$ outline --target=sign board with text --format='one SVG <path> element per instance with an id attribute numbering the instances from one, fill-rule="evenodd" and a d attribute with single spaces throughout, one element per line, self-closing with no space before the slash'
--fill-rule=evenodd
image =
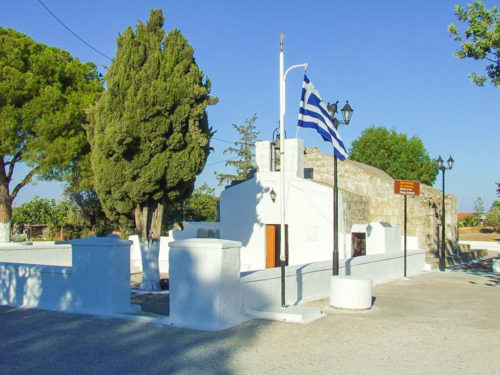
<path id="1" fill-rule="evenodd" d="M 418 181 L 402 180 L 395 180 L 394 183 L 394 193 L 404 195 L 415 196 L 420 194 L 420 182 Z"/>

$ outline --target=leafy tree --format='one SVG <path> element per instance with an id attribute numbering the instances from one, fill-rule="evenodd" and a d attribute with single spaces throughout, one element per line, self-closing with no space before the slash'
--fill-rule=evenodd
<path id="1" fill-rule="evenodd" d="M 0 226 L 8 226 L 12 216 L 12 204 L 21 189 L 36 177 L 43 179 L 59 179 L 74 166 L 79 156 L 88 146 L 82 125 L 86 122 L 85 108 L 92 104 L 104 88 L 93 63 L 82 64 L 78 59 L 72 58 L 68 52 L 35 42 L 27 36 L 11 29 L 0 28 Z M 11 186 L 14 170 L 17 164 L 22 162 L 29 167 L 29 171 L 17 185 Z M 8 241 L 8 234 L 6 238 L 0 238 L 0 242 Z"/>
<path id="2" fill-rule="evenodd" d="M 68 225 L 67 217 L 68 217 L 69 208 L 65 201 L 58 203 L 53 199 L 41 199 L 36 195 L 32 200 L 32 201 L 24 203 L 18 207 L 14 207 L 12 221 L 15 224 L 43 224 L 48 226 L 51 231 L 62 228 Z"/>
<path id="3" fill-rule="evenodd" d="M 390 131 L 383 127 L 372 127 L 364 130 L 360 138 L 356 139 L 352 144 L 349 155 L 350 159 L 376 167 L 384 171 L 392 177 L 396 179 L 400 179 L 417 180 L 425 184 L 432 185 L 436 178 L 438 171 L 437 164 L 431 160 L 421 140 L 417 137 L 408 138 L 405 134 L 399 134 L 394 130 Z"/>
<path id="4" fill-rule="evenodd" d="M 255 143 L 260 132 L 256 131 L 255 123 L 257 116 L 255 113 L 250 119 L 246 119 L 243 125 L 232 124 L 233 128 L 239 133 L 239 140 L 235 142 L 233 146 L 226 148 L 223 153 L 231 153 L 236 155 L 236 158 L 225 162 L 225 166 L 230 166 L 235 168 L 235 174 L 216 174 L 220 186 L 225 182 L 231 183 L 234 181 L 244 181 L 248 179 L 254 165 L 255 151 Z"/>
<path id="5" fill-rule="evenodd" d="M 89 112 L 91 123 L 88 129 L 88 137 L 92 150 L 91 159 L 95 188 L 107 217 L 112 220 L 118 220 L 124 225 L 130 225 L 133 219 L 141 241 L 143 265 L 143 279 L 141 285 L 143 289 L 159 289 L 158 254 L 163 214 L 166 206 L 185 200 L 192 193 L 196 176 L 202 171 L 209 153 L 209 143 L 212 133 L 208 125 L 206 106 L 217 102 L 216 98 L 210 98 L 210 82 L 199 69 L 193 56 L 193 50 L 179 30 L 173 29 L 166 36 L 163 29 L 164 19 L 161 10 L 152 10 L 147 24 L 138 23 L 135 33 L 130 26 L 117 39 L 117 53 L 106 75 L 107 89 Z"/>
<path id="6" fill-rule="evenodd" d="M 481 197 L 477 197 L 474 202 L 474 209 L 477 215 L 484 213 L 484 203 L 482 198 Z"/>
<path id="7" fill-rule="evenodd" d="M 496 6 L 488 10 L 482 2 L 477 1 L 472 4 L 468 4 L 467 9 L 459 5 L 455 6 L 455 14 L 458 20 L 467 24 L 468 28 L 461 34 L 455 25 L 451 24 L 449 27 L 450 34 L 454 36 L 456 40 L 461 42 L 465 38 L 460 50 L 454 54 L 459 58 L 472 58 L 476 60 L 485 60 L 489 62 L 486 68 L 486 75 L 479 75 L 475 72 L 468 75 L 473 83 L 479 86 L 483 86 L 488 78 L 494 86 L 500 87 L 500 15 Z"/>
<path id="8" fill-rule="evenodd" d="M 500 201 L 494 201 L 492 204 L 491 208 L 490 209 L 490 210 L 499 209 L 500 209 Z"/>
<path id="9" fill-rule="evenodd" d="M 500 231 L 500 209 L 492 209 L 486 216 L 485 225 L 495 228 L 496 231 Z"/>
<path id="10" fill-rule="evenodd" d="M 90 163 L 90 152 L 83 154 L 71 173 L 66 176 L 67 185 L 64 194 L 70 208 L 70 216 L 72 224 L 77 227 L 81 227 L 86 234 L 95 234 L 99 236 L 107 234 L 111 231 L 113 223 L 107 219 L 97 194 L 94 187 L 94 178 Z"/>
<path id="11" fill-rule="evenodd" d="M 215 196 L 215 189 L 210 187 L 206 184 L 204 184 L 195 190 L 190 198 L 185 201 L 184 208 L 184 219 L 191 221 L 206 221 L 213 222 L 217 220 L 217 205 L 219 198 Z"/>

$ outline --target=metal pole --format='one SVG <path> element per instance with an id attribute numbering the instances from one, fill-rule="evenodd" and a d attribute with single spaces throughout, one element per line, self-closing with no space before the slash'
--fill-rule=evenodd
<path id="1" fill-rule="evenodd" d="M 440 252 L 441 250 L 440 263 L 440 271 L 445 271 L 446 264 L 445 255 L 446 250 L 445 233 L 445 170 L 443 167 L 442 172 L 442 206 L 441 227 L 442 225 L 441 231 L 442 229 L 441 247 Z"/>
<path id="2" fill-rule="evenodd" d="M 285 159 L 285 123 L 286 101 L 286 76 L 291 70 L 300 67 L 307 69 L 307 63 L 294 65 L 284 71 L 284 36 L 282 33 L 280 36 L 280 114 L 280 255 L 281 277 L 281 306 L 285 308 L 285 266 L 286 262 L 285 243 L 286 239 L 285 224 Z"/>
<path id="3" fill-rule="evenodd" d="M 404 195 L 404 276 L 406 279 L 407 275 L 407 195 Z"/>
<path id="4" fill-rule="evenodd" d="M 338 241 L 338 196 L 337 173 L 337 158 L 334 152 L 334 177 L 333 200 L 333 253 L 332 260 L 333 258 L 332 269 L 332 275 L 335 276 L 339 274 L 339 264 Z"/>
<path id="5" fill-rule="evenodd" d="M 284 36 L 282 33 L 280 36 L 280 256 L 281 278 L 281 306 L 285 308 L 285 187 L 285 176 L 284 172 L 285 166 L 284 156 L 285 156 L 284 150 L 285 144 L 284 126 L 285 108 L 285 87 L 284 64 Z"/>

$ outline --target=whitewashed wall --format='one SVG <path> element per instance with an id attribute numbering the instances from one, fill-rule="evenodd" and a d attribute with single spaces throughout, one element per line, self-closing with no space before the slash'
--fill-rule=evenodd
<path id="1" fill-rule="evenodd" d="M 285 190 L 285 220 L 288 225 L 289 245 L 289 265 L 323 261 L 331 258 L 333 231 L 333 195 L 331 187 L 303 179 L 303 140 L 292 139 L 286 141 L 287 163 Z M 266 249 L 266 224 L 280 224 L 280 210 L 279 201 L 281 193 L 279 179 L 279 172 L 262 171 L 258 170 L 254 178 L 226 189 L 221 193 L 220 214 L 220 228 L 221 238 L 242 242 L 241 257 L 241 271 L 265 269 Z M 350 244 L 346 243 L 342 203 L 342 197 L 339 192 L 339 252 L 341 258 L 345 258 L 347 253 L 350 257 Z M 270 194 L 271 189 L 277 193 L 276 202 L 272 202 Z M 267 150 L 267 146 L 263 145 L 263 150 Z"/>
<path id="2" fill-rule="evenodd" d="M 330 297 L 330 279 L 332 275 L 332 261 L 326 261 L 308 264 L 289 266 L 285 268 L 286 290 L 285 303 L 291 305 Z M 404 278 L 404 258 L 402 252 L 391 253 L 368 256 L 362 256 L 340 261 L 338 274 L 369 278 L 372 279 L 374 285 L 385 283 L 397 279 Z M 253 310 L 265 309 L 272 306 L 279 306 L 281 302 L 281 272 L 279 268 L 272 268 L 246 273 L 242 273 L 241 282 L 245 308 Z M 407 276 L 419 275 L 423 271 L 425 264 L 425 251 L 408 251 L 407 262 Z"/>
<path id="3" fill-rule="evenodd" d="M 160 240 L 159 265 L 160 273 L 169 273 L 169 243 L 186 239 L 197 238 L 203 238 L 215 236 L 218 238 L 220 231 L 220 222 L 184 222 L 184 230 L 173 230 L 169 231 L 168 236 L 162 236 Z M 132 242 L 130 252 L 130 265 L 131 273 L 137 273 L 142 272 L 142 267 L 140 245 L 138 235 L 131 235 L 128 239 Z"/>
<path id="4" fill-rule="evenodd" d="M 130 275 L 129 264 L 130 242 L 111 237 L 104 238 L 90 238 L 71 241 L 72 266 L 60 266 L 29 264 L 20 263 L 27 253 L 19 250 L 20 259 L 0 263 L 0 304 L 5 305 L 103 315 L 113 315 L 117 313 L 127 313 L 139 311 L 141 307 L 130 305 Z M 51 263 L 52 254 L 46 250 L 47 259 L 41 263 L 46 264 Z M 28 250 L 34 250 L 33 246 L 27 245 Z"/>
<path id="5" fill-rule="evenodd" d="M 14 243 L 0 244 L 0 262 L 14 263 L 33 264 L 55 266 L 72 266 L 72 249 L 70 244 L 51 241 L 39 241 L 41 242 Z"/>

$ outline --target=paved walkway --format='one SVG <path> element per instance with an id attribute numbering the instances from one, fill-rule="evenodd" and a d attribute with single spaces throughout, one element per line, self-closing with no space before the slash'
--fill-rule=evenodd
<path id="1" fill-rule="evenodd" d="M 178 328 L 113 319 L 101 319 L 90 316 L 0 307 L 0 374 L 199 374 L 489 374 L 500 374 L 500 275 L 478 269 L 464 269 L 444 273 L 430 272 L 408 280 L 401 280 L 374 287 L 375 307 L 367 312 L 329 311 L 327 317 L 306 325 L 298 325 L 258 320 L 249 321 L 235 328 L 219 332 L 201 332 Z M 315 301 L 312 305 L 325 306 L 329 301 Z"/>

